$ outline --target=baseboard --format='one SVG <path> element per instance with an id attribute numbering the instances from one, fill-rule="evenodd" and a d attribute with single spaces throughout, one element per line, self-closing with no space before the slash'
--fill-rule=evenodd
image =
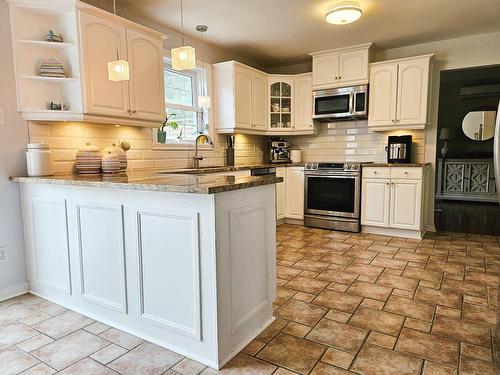
<path id="1" fill-rule="evenodd" d="M 362 232 L 365 233 L 382 235 L 396 237 L 400 237 L 416 239 L 422 239 L 425 234 L 426 230 L 418 231 L 412 230 L 408 230 L 393 228 L 380 227 L 363 225 L 362 228 Z"/>
<path id="2" fill-rule="evenodd" d="M 0 290 L 0 302 L 29 292 L 30 288 L 29 284 L 30 283 L 27 282 L 19 284 L 6 288 Z"/>

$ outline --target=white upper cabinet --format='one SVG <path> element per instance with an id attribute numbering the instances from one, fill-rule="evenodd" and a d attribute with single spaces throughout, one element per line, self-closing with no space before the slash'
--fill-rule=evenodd
<path id="1" fill-rule="evenodd" d="M 128 117 L 130 113 L 129 81 L 114 82 L 108 79 L 107 63 L 117 59 L 118 53 L 121 59 L 127 60 L 127 49 L 126 30 L 123 26 L 88 13 L 80 12 L 80 20 L 81 42 L 84 72 L 85 113 L 100 115 L 107 115 L 121 117 Z"/>
<path id="2" fill-rule="evenodd" d="M 369 79 L 368 72 L 369 74 L 368 66 L 370 58 L 371 43 L 332 50 L 310 53 L 313 58 L 313 88 L 316 90 L 354 85 L 367 84 Z"/>
<path id="3" fill-rule="evenodd" d="M 396 115 L 397 89 L 398 66 L 397 62 L 392 64 L 375 65 L 371 67 L 370 72 L 369 103 L 369 122 L 370 126 L 391 126 L 395 124 Z"/>
<path id="4" fill-rule="evenodd" d="M 423 56 L 370 64 L 370 85 L 368 125 L 372 130 L 423 129 L 428 122 L 428 103 L 430 90 L 431 70 L 431 59 L 433 55 Z"/>
<path id="5" fill-rule="evenodd" d="M 252 94 L 251 107 L 252 111 L 251 115 L 252 121 L 252 127 L 256 129 L 263 130 L 267 130 L 267 91 L 268 83 L 267 76 L 264 74 L 253 70 L 252 75 Z"/>
<path id="6" fill-rule="evenodd" d="M 313 101 L 312 96 L 312 75 L 308 73 L 296 77 L 294 82 L 295 92 L 294 102 L 295 114 L 295 129 L 300 130 L 309 130 L 313 128 L 312 111 L 313 113 L 312 105 Z"/>
<path id="7" fill-rule="evenodd" d="M 236 128 L 252 128 L 252 110 L 251 106 L 252 100 L 252 71 L 244 67 L 235 65 L 234 76 L 235 104 Z"/>
<path id="8" fill-rule="evenodd" d="M 163 70 L 163 34 L 82 2 L 62 1 L 40 0 L 9 0 L 10 6 L 18 100 L 18 109 L 27 120 L 54 121 L 82 121 L 128 125 L 153 126 L 164 119 Z M 130 81 L 113 82 L 108 79 L 108 63 L 117 60 L 118 56 L 130 64 Z M 63 65 L 65 77 L 52 77 L 42 76 L 39 69 L 41 57 L 56 59 Z M 64 39 L 62 43 L 45 41 L 47 29 L 61 33 Z M 69 110 L 53 110 L 46 107 L 48 102 L 63 102 Z"/>
<path id="9" fill-rule="evenodd" d="M 130 108 L 132 117 L 150 120 L 162 121 L 165 116 L 164 81 L 163 80 L 163 45 L 161 40 L 149 36 L 134 30 L 127 29 L 126 36 L 127 34 L 128 57 L 130 66 L 130 80 L 129 84 L 130 98 Z"/>

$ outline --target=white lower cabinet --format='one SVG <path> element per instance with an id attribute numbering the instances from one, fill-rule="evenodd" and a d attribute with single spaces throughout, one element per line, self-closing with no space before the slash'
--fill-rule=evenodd
<path id="1" fill-rule="evenodd" d="M 287 167 L 280 167 L 276 169 L 276 173 L 277 177 L 283 177 L 283 182 L 276 184 L 276 216 L 277 220 L 284 219 L 286 215 L 286 177 Z"/>
<path id="2" fill-rule="evenodd" d="M 423 187 L 425 182 L 423 167 L 383 167 L 379 168 L 370 167 L 363 169 L 361 209 L 361 222 L 364 232 L 393 235 L 409 236 L 419 238 L 423 235 L 424 229 L 423 216 L 424 218 L 425 196 Z"/>

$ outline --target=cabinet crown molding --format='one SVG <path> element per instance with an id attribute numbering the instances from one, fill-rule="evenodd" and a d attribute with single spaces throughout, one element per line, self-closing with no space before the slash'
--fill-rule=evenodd
<path id="1" fill-rule="evenodd" d="M 336 52 L 344 51 L 348 51 L 362 49 L 368 49 L 375 45 L 371 42 L 370 42 L 368 43 L 367 43 L 355 45 L 344 47 L 332 49 L 313 52 L 312 52 L 307 55 L 312 56 L 319 56 Z"/>
<path id="2" fill-rule="evenodd" d="M 388 64 L 416 60 L 427 60 L 431 61 L 435 54 L 426 54 L 424 55 L 420 55 L 402 58 L 389 60 L 385 60 L 371 63 L 368 65 L 373 66 Z"/>

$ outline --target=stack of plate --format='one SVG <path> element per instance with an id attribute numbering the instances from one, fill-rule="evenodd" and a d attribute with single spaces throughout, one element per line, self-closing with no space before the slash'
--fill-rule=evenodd
<path id="1" fill-rule="evenodd" d="M 101 171 L 101 164 L 102 156 L 100 151 L 98 148 L 87 143 L 85 147 L 77 152 L 76 160 L 75 165 L 77 172 L 81 174 L 99 174 Z"/>

